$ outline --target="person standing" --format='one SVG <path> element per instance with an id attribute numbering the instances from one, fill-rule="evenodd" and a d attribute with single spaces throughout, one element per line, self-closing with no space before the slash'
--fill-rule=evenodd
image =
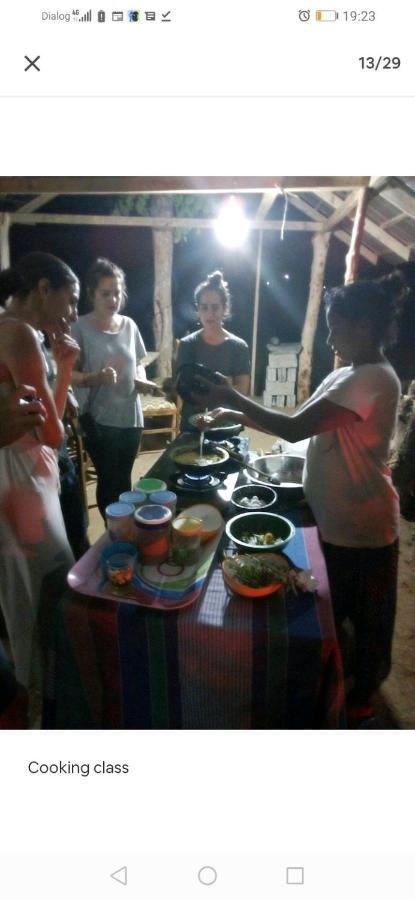
<path id="1" fill-rule="evenodd" d="M 59 477 L 56 453 L 64 434 L 62 420 L 73 367 L 79 348 L 70 335 L 70 324 L 76 319 L 79 294 L 79 283 L 74 273 L 65 263 L 51 254 L 35 252 L 25 256 L 14 266 L 0 273 L 0 303 L 8 301 L 6 310 L 0 317 L 0 392 L 3 397 L 19 397 L 19 408 L 36 415 L 32 392 L 40 402 L 38 424 L 9 443 L 0 448 L 0 602 L 5 621 L 18 682 L 29 690 L 31 721 L 38 719 L 45 672 L 45 652 L 53 617 L 53 609 L 66 587 L 66 575 L 74 560 L 67 538 L 59 502 Z M 56 367 L 56 380 L 54 394 L 48 386 L 45 363 L 39 339 L 39 331 L 47 331 Z M 30 385 L 28 407 L 21 397 L 22 385 Z"/>
<path id="2" fill-rule="evenodd" d="M 200 329 L 181 339 L 179 343 L 175 368 L 177 373 L 182 365 L 199 363 L 204 365 L 213 371 L 220 371 L 240 394 L 247 395 L 249 391 L 250 379 L 250 367 L 249 350 L 245 341 L 225 329 L 224 321 L 230 314 L 230 292 L 221 272 L 215 271 L 196 287 L 194 295 L 195 303 L 201 325 Z M 204 404 L 191 404 L 185 401 L 183 405 L 181 417 L 181 432 L 188 428 L 189 417 L 202 409 Z"/>
<path id="3" fill-rule="evenodd" d="M 79 403 L 86 448 L 94 465 L 97 476 L 97 503 L 104 521 L 106 507 L 112 502 L 117 501 L 120 493 L 131 489 L 131 473 L 140 445 L 143 428 L 143 415 L 140 400 L 140 393 L 162 394 L 153 382 L 147 381 L 144 367 L 141 362 L 147 353 L 139 330 L 132 319 L 122 313 L 127 298 L 124 272 L 110 260 L 99 257 L 88 271 L 86 279 L 87 297 L 92 310 L 80 318 L 72 331 L 80 347 L 80 356 L 73 374 L 72 384 Z"/>
<path id="4" fill-rule="evenodd" d="M 355 636 L 354 685 L 348 697 L 349 722 L 353 723 L 373 715 L 373 695 L 390 671 L 397 588 L 399 517 L 399 499 L 387 464 L 391 440 L 395 429 L 401 382 L 383 352 L 395 314 L 395 301 L 402 292 L 402 280 L 392 277 L 380 282 L 359 282 L 330 291 L 326 297 L 326 309 L 329 332 L 327 343 L 345 363 L 327 376 L 311 397 L 291 416 L 268 410 L 241 396 L 225 383 L 211 390 L 210 401 L 239 406 L 240 413 L 220 407 L 200 419 L 200 428 L 218 425 L 224 418 L 253 425 L 293 443 L 310 437 L 304 472 L 304 491 L 319 528 L 327 565 L 336 622 L 339 634 L 346 619 L 352 621 Z"/>

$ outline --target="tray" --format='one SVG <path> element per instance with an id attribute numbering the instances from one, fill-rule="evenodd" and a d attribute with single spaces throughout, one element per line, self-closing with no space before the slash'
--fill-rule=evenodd
<path id="1" fill-rule="evenodd" d="M 183 567 L 178 573 L 178 567 L 174 567 L 178 574 L 168 574 L 168 565 L 164 562 L 160 567 L 152 566 L 139 567 L 131 585 L 118 591 L 114 590 L 108 581 L 102 579 L 100 556 L 103 549 L 110 542 L 107 534 L 103 535 L 83 556 L 68 573 L 68 583 L 71 589 L 84 596 L 98 598 L 117 603 L 125 603 L 163 611 L 180 609 L 189 606 L 198 600 L 204 591 L 210 571 L 214 562 L 216 551 L 224 531 L 224 525 L 214 538 L 202 545 L 198 561 L 195 565 Z"/>

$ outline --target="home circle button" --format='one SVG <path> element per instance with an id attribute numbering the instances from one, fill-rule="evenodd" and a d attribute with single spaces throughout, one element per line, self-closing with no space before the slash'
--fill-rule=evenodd
<path id="1" fill-rule="evenodd" d="M 199 870 L 198 874 L 198 878 L 201 883 L 205 885 L 211 885 L 215 883 L 218 877 L 216 871 L 213 867 L 209 866 L 204 866 Z"/>

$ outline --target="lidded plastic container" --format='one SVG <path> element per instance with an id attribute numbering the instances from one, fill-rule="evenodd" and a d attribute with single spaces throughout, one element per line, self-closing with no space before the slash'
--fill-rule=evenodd
<path id="1" fill-rule="evenodd" d="M 135 509 L 132 504 L 121 502 L 114 502 L 106 507 L 105 513 L 108 533 L 112 541 L 122 540 L 129 541 L 134 537 L 134 515 Z"/>
<path id="2" fill-rule="evenodd" d="M 149 502 L 153 504 L 165 506 L 172 510 L 172 516 L 176 515 L 175 514 L 177 501 L 177 496 L 174 492 L 167 490 L 159 490 L 161 491 L 156 491 L 150 494 L 149 498 Z"/>
<path id="3" fill-rule="evenodd" d="M 167 488 L 167 484 L 162 480 L 157 478 L 147 477 L 143 477 L 136 482 L 133 487 L 134 490 L 140 490 L 144 492 L 149 499 L 150 494 L 156 491 L 165 491 Z"/>
<path id="4" fill-rule="evenodd" d="M 196 517 L 186 515 L 185 511 L 173 521 L 172 528 L 172 558 L 175 563 L 179 565 L 191 565 L 197 562 L 199 557 L 201 542 L 203 523 L 201 519 Z"/>
<path id="5" fill-rule="evenodd" d="M 134 513 L 136 542 L 140 550 L 140 562 L 144 565 L 157 565 L 167 559 L 169 555 L 170 545 L 169 541 L 172 517 L 172 512 L 168 507 L 156 504 L 149 504 L 138 508 Z"/>
<path id="6" fill-rule="evenodd" d="M 120 494 L 119 499 L 120 502 L 128 503 L 133 505 L 135 509 L 145 503 L 147 499 L 147 495 L 144 491 L 140 490 L 130 490 L 132 491 L 127 491 Z"/>

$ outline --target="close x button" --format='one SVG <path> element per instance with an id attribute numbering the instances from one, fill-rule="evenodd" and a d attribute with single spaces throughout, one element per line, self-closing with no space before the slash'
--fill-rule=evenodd
<path id="1" fill-rule="evenodd" d="M 32 59 L 31 59 L 26 54 L 24 58 L 28 64 L 26 66 L 24 71 L 26 72 L 30 69 L 34 69 L 39 72 L 40 72 L 40 67 L 36 64 L 38 63 L 40 59 L 40 55 L 39 54 L 36 58 Z"/>

